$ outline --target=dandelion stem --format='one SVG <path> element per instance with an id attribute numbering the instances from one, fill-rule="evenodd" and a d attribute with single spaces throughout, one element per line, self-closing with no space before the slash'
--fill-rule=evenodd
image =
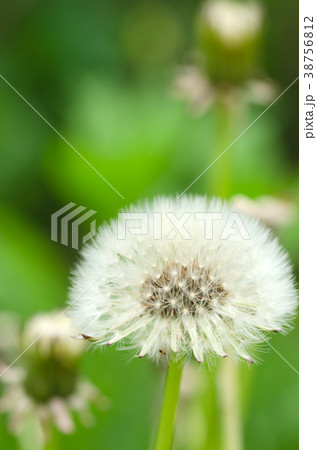
<path id="1" fill-rule="evenodd" d="M 212 156 L 214 159 L 224 150 L 230 145 L 233 132 L 235 110 L 234 112 L 234 107 L 231 102 L 227 99 L 223 93 L 218 93 L 219 97 L 215 106 L 216 115 L 215 120 L 216 131 L 214 134 L 214 140 L 213 144 L 214 152 Z M 211 190 L 213 195 L 220 196 L 227 199 L 232 193 L 232 167 L 233 163 L 232 158 L 233 158 L 232 153 L 228 151 L 218 159 L 214 168 L 211 174 Z"/>
<path id="2" fill-rule="evenodd" d="M 223 450 L 243 450 L 242 427 L 242 415 L 240 397 L 239 368 L 232 359 L 228 358 L 228 359 L 221 361 L 221 365 L 219 373 L 219 396 L 221 411 L 221 418 L 222 446 Z"/>
<path id="3" fill-rule="evenodd" d="M 167 373 L 165 386 L 165 390 L 158 429 L 154 450 L 170 450 L 172 446 L 174 431 L 174 427 L 176 415 L 179 396 L 179 392 L 182 373 L 183 366 L 180 362 L 176 362 L 171 359 Z"/>
<path id="4" fill-rule="evenodd" d="M 212 448 L 216 445 L 221 446 L 222 450 L 242 450 L 242 425 L 240 401 L 241 393 L 239 386 L 239 368 L 230 357 L 218 362 L 219 366 L 217 373 L 218 382 L 216 383 L 217 391 L 215 394 L 220 408 L 220 417 L 207 417 L 210 420 L 206 442 L 207 442 L 206 448 Z M 219 91 L 216 106 L 217 131 L 215 139 L 215 147 L 226 149 L 233 141 L 235 135 L 234 131 L 237 127 L 237 124 L 242 121 L 245 113 L 243 104 L 236 95 L 233 89 L 231 92 L 223 91 Z M 217 169 L 214 169 L 211 186 L 212 188 L 212 193 L 228 199 L 235 193 L 234 178 L 234 166 L 233 153 L 228 151 L 217 162 Z M 215 403 L 213 408 L 210 406 L 209 416 L 216 413 Z M 214 434 L 211 430 L 215 429 L 219 425 Z M 208 401 L 212 402 L 211 394 Z"/>
<path id="5" fill-rule="evenodd" d="M 216 384 L 217 366 L 213 370 L 212 374 L 208 373 L 208 376 L 205 375 L 205 386 L 201 400 L 201 408 L 204 416 L 205 424 L 205 435 L 200 450 L 220 449 L 220 419 L 218 411 L 218 405 L 217 388 Z"/>

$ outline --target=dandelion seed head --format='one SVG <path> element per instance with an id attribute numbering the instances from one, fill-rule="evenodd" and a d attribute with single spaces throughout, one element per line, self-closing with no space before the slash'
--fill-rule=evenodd
<path id="1" fill-rule="evenodd" d="M 217 199 L 208 200 L 204 197 L 183 197 L 179 200 L 162 197 L 126 210 L 129 218 L 133 219 L 133 213 L 147 212 L 150 224 L 142 240 L 133 230 L 122 239 L 118 239 L 118 232 L 126 225 L 118 220 L 100 228 L 95 240 L 83 248 L 82 257 L 74 273 L 70 297 L 70 314 L 79 333 L 90 336 L 97 346 L 119 342 L 127 348 L 132 348 L 140 358 L 146 355 L 155 360 L 165 359 L 173 355 L 177 358 L 192 353 L 198 361 L 211 360 L 216 356 L 242 358 L 250 362 L 249 347 L 255 343 L 264 342 L 267 338 L 265 333 L 286 328 L 296 312 L 297 298 L 288 257 L 269 230 L 250 217 L 241 214 L 249 239 L 234 233 L 224 238 L 223 230 L 232 211 L 231 207 Z M 221 212 L 222 218 L 214 222 L 212 238 L 206 239 L 203 222 L 194 219 L 197 212 Z M 185 228 L 191 239 L 179 232 L 171 233 L 172 225 L 167 218 L 167 213 L 172 213 L 179 218 L 190 212 Z M 150 219 L 158 210 L 162 215 L 162 232 L 159 240 Z"/>

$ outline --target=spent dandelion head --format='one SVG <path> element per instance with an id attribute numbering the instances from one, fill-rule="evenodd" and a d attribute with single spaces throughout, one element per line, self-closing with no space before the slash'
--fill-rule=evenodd
<path id="1" fill-rule="evenodd" d="M 179 67 L 175 76 L 172 92 L 175 97 L 187 100 L 191 112 L 197 115 L 203 114 L 219 102 L 230 105 L 251 103 L 266 105 L 273 101 L 279 90 L 276 84 L 266 75 L 261 63 L 262 45 L 264 30 L 264 13 L 261 4 L 255 1 L 242 2 L 231 0 L 210 0 L 202 4 L 196 19 L 196 41 L 193 52 L 187 56 L 187 64 Z"/>
<path id="2" fill-rule="evenodd" d="M 224 1 L 217 0 L 204 3 L 198 16 L 197 23 L 198 44 L 205 61 L 205 67 L 213 81 L 226 81 L 234 83 L 238 83 L 250 77 L 254 71 L 256 65 L 259 52 L 259 43 L 263 30 L 263 12 L 260 4 L 256 2 L 240 2 L 228 0 Z"/>
<path id="3" fill-rule="evenodd" d="M 81 260 L 74 273 L 70 297 L 72 303 L 71 314 L 81 336 L 100 346 L 107 346 L 119 342 L 124 346 L 134 348 L 137 356 L 142 357 L 146 355 L 156 360 L 193 354 L 197 361 L 211 361 L 215 356 L 241 358 L 253 362 L 247 348 L 253 343 L 265 341 L 265 332 L 280 331 L 286 327 L 296 308 L 296 295 L 288 257 L 270 231 L 250 217 L 239 215 L 227 205 L 216 199 L 210 200 L 200 196 L 190 197 L 183 196 L 180 200 L 162 197 L 129 209 L 115 221 L 102 227 L 94 241 L 83 248 Z"/>
<path id="4" fill-rule="evenodd" d="M 38 444 L 45 445 L 50 441 L 52 425 L 56 427 L 60 432 L 67 434 L 74 432 L 75 426 L 73 415 L 77 414 L 82 424 L 88 426 L 92 423 L 93 417 L 90 411 L 92 405 L 105 406 L 107 401 L 101 394 L 96 387 L 79 374 L 79 363 L 85 346 L 71 338 L 72 331 L 69 318 L 58 312 L 50 312 L 36 315 L 30 318 L 23 330 L 19 339 L 22 344 L 22 350 L 28 349 L 22 356 L 18 362 L 18 376 L 12 376 L 12 371 L 17 369 L 9 367 L 7 372 L 8 376 L 3 379 L 3 391 L 0 400 L 0 412 L 8 415 L 8 428 L 14 434 L 20 434 L 28 426 L 30 419 L 35 423 L 35 433 L 34 438 Z M 18 345 L 15 353 L 20 354 L 21 349 Z"/>

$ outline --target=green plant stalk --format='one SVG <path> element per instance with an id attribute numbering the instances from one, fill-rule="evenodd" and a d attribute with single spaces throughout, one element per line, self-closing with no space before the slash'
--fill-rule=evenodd
<path id="1" fill-rule="evenodd" d="M 219 394 L 221 414 L 222 446 L 223 450 L 243 450 L 242 423 L 241 392 L 239 380 L 239 367 L 233 360 L 228 358 L 229 359 L 221 361 L 221 365 L 219 373 Z"/>
<path id="2" fill-rule="evenodd" d="M 208 388 L 206 394 L 208 398 L 208 404 L 204 403 L 203 406 L 208 424 L 206 440 L 204 449 L 241 450 L 242 446 L 240 391 L 238 384 L 239 374 L 239 369 L 232 360 L 228 359 L 223 360 L 219 359 L 212 378 L 208 377 Z M 211 194 L 229 199 L 235 193 L 233 178 L 234 164 L 233 149 L 228 148 L 236 138 L 235 133 L 237 122 L 241 122 L 244 109 L 234 94 L 228 96 L 226 92 L 219 91 L 217 101 L 215 105 L 216 121 L 214 146 L 216 153 L 215 158 L 224 152 L 215 163 L 211 169 L 210 180 Z"/>
<path id="3" fill-rule="evenodd" d="M 166 378 L 165 390 L 159 424 L 154 450 L 171 450 L 173 441 L 175 421 L 178 403 L 180 386 L 183 367 L 182 362 L 176 362 L 171 359 L 169 365 Z"/>
<path id="4" fill-rule="evenodd" d="M 207 373 L 206 380 L 206 385 L 201 402 L 201 406 L 204 414 L 206 434 L 201 450 L 219 449 L 221 436 L 220 435 L 220 420 L 217 401 L 217 388 L 215 379 L 217 371 L 217 367 L 215 367 L 212 374 Z"/>
<path id="5" fill-rule="evenodd" d="M 235 107 L 223 94 L 219 93 L 219 97 L 216 102 L 214 110 L 216 114 L 215 129 L 213 143 L 213 157 L 216 162 L 210 169 L 210 188 L 212 196 L 219 196 L 225 198 L 229 198 L 232 194 L 232 185 L 233 159 L 232 150 L 228 148 L 234 139 L 234 133 L 236 113 Z"/>

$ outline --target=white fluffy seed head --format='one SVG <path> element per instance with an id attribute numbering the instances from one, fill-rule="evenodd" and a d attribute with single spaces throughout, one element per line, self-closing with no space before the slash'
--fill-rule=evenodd
<path id="1" fill-rule="evenodd" d="M 156 198 L 153 202 L 128 208 L 125 222 L 119 219 L 101 227 L 95 240 L 83 248 L 82 257 L 74 273 L 70 297 L 72 318 L 80 334 L 98 345 L 109 345 L 121 341 L 135 349 L 140 357 L 147 355 L 156 360 L 169 357 L 173 353 L 177 357 L 192 353 L 198 361 L 211 360 L 213 356 L 241 358 L 253 362 L 247 350 L 250 344 L 266 341 L 266 331 L 283 331 L 295 314 L 297 297 L 288 257 L 270 231 L 249 216 L 238 215 L 244 227 L 243 233 L 227 233 L 232 211 L 231 207 L 216 199 L 208 200 L 204 197 L 183 197 L 178 200 L 164 197 Z M 207 222 L 197 219 L 203 213 L 220 213 L 212 223 L 212 236 L 205 237 Z M 146 213 L 147 226 L 141 230 L 140 221 L 135 219 L 134 213 Z M 159 212 L 161 223 L 160 234 L 155 224 Z M 174 227 L 176 216 L 185 229 Z M 185 213 L 187 220 L 181 221 Z"/>

